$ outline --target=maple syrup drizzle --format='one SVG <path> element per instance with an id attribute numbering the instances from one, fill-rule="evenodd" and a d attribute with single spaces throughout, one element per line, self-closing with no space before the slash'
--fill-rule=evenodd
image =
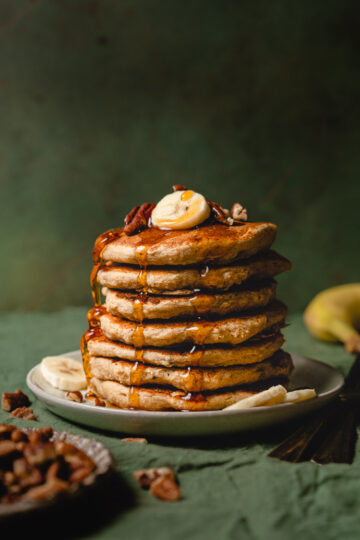
<path id="1" fill-rule="evenodd" d="M 186 201 L 190 199 L 194 194 L 194 191 L 190 190 L 185 190 L 181 195 L 181 199 L 182 201 Z"/>
<path id="2" fill-rule="evenodd" d="M 199 369 L 189 366 L 183 376 L 184 390 L 188 392 L 197 392 L 202 390 L 204 376 L 203 378 L 203 370 Z"/>
<path id="3" fill-rule="evenodd" d="M 212 295 L 204 294 L 195 294 L 194 296 L 190 297 L 189 301 L 193 307 L 196 315 L 205 315 L 209 313 L 213 309 L 214 303 L 214 298 Z"/>
<path id="4" fill-rule="evenodd" d="M 100 285 L 97 281 L 97 275 L 100 269 L 106 264 L 103 259 L 103 252 L 107 245 L 121 236 L 123 229 L 119 228 L 110 230 L 105 232 L 97 238 L 92 255 L 94 264 L 93 268 L 90 275 L 90 283 L 94 307 L 90 309 L 87 316 L 89 328 L 82 337 L 80 345 L 83 361 L 84 370 L 88 383 L 88 391 L 85 397 L 92 399 L 96 398 L 95 394 L 92 390 L 90 381 L 92 377 L 90 366 L 90 357 L 88 349 L 88 341 L 103 334 L 100 325 L 100 318 L 106 311 L 105 307 L 101 305 Z"/>
<path id="5" fill-rule="evenodd" d="M 146 274 L 147 270 L 147 246 L 141 245 L 136 247 L 135 252 L 135 257 L 140 268 L 138 276 L 138 283 L 140 287 L 140 291 L 136 298 L 133 301 L 133 315 L 136 321 L 136 326 L 132 337 L 135 350 L 135 362 L 134 362 L 130 372 L 129 391 L 129 404 L 130 408 L 139 408 L 140 405 L 139 392 L 138 388 L 143 379 L 142 374 L 145 366 L 142 364 L 144 339 L 144 326 L 143 321 L 144 317 L 143 308 L 144 303 L 147 297 L 147 278 Z"/>

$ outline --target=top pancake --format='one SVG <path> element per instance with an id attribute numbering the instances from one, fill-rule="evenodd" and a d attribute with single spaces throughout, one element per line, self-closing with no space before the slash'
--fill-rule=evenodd
<path id="1" fill-rule="evenodd" d="M 152 265 L 181 265 L 204 264 L 208 263 L 217 264 L 229 263 L 237 259 L 247 258 L 262 250 L 270 247 L 275 239 L 277 231 L 276 225 L 269 223 L 247 223 L 237 226 L 228 226 L 219 223 L 186 230 L 162 230 L 152 227 L 132 236 L 128 236 L 120 229 L 117 239 L 109 243 L 102 251 L 102 258 L 114 262 L 132 264 L 137 264 L 141 266 Z M 95 245 L 95 251 L 101 239 L 100 236 Z"/>

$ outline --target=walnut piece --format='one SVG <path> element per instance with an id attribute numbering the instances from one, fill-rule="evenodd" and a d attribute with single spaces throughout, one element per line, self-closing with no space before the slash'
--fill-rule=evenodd
<path id="1" fill-rule="evenodd" d="M 20 407 L 26 407 L 30 405 L 30 401 L 27 395 L 23 393 L 21 389 L 17 389 L 14 393 L 10 393 L 2 392 L 2 400 L 1 404 L 3 409 L 4 410 L 9 412 Z"/>

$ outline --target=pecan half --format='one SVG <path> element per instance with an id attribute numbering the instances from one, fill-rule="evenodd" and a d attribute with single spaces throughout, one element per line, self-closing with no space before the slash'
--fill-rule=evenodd
<path id="1" fill-rule="evenodd" d="M 148 227 L 151 214 L 156 204 L 150 203 L 143 203 L 140 207 L 138 206 L 132 209 L 130 213 L 126 216 L 124 221 L 125 225 L 124 230 L 125 234 L 129 235 L 133 235 Z"/>
<path id="2" fill-rule="evenodd" d="M 228 224 L 229 212 L 228 210 L 223 208 L 220 204 L 214 202 L 207 199 L 206 200 L 210 207 L 211 215 L 215 220 L 223 224 L 229 225 Z"/>
<path id="3" fill-rule="evenodd" d="M 173 185 L 173 190 L 174 192 L 179 191 L 186 191 L 189 189 L 182 185 Z"/>
<path id="4" fill-rule="evenodd" d="M 30 401 L 27 395 L 23 393 L 21 389 L 17 389 L 15 393 L 10 393 L 2 392 L 2 400 L 1 404 L 3 409 L 9 412 L 20 407 L 26 407 L 30 405 Z"/>

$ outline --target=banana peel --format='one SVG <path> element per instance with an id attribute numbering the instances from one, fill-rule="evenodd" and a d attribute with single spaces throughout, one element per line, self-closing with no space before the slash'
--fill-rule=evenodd
<path id="1" fill-rule="evenodd" d="M 306 308 L 303 316 L 305 324 L 308 329 L 313 336 L 325 342 L 340 342 L 344 343 L 346 350 L 352 354 L 360 354 L 360 335 L 358 331 L 360 320 L 360 283 L 353 283 L 336 286 L 326 289 L 316 295 Z"/>

